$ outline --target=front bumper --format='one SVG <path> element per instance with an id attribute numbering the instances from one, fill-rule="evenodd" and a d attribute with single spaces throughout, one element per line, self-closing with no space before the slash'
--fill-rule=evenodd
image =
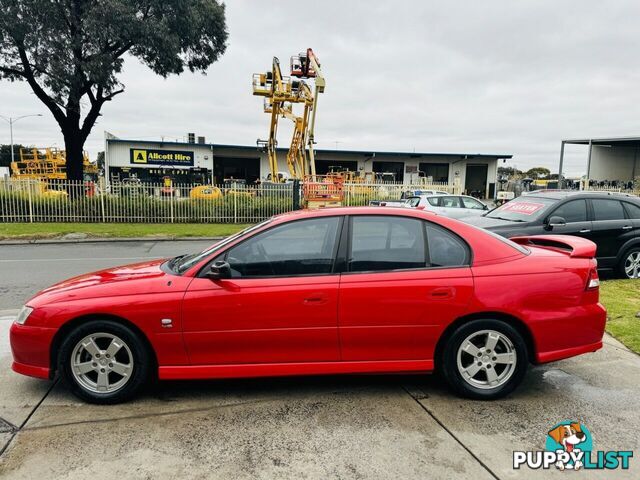
<path id="1" fill-rule="evenodd" d="M 50 356 L 51 344 L 57 329 L 53 328 L 37 327 L 13 323 L 10 329 L 10 343 L 13 356 L 13 360 L 12 369 L 16 372 L 21 374 L 35 377 L 49 379 L 52 372 L 50 361 Z"/>

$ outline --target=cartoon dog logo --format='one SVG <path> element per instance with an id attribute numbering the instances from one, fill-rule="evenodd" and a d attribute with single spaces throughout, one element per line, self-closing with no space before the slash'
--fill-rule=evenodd
<path id="1" fill-rule="evenodd" d="M 579 452 L 579 444 L 585 441 L 588 438 L 582 430 L 580 423 L 570 423 L 563 425 L 559 425 L 547 433 L 554 441 L 562 446 L 565 452 L 571 454 L 576 448 Z M 560 459 L 556 464 L 556 467 L 561 470 L 568 468 L 573 468 L 574 470 L 578 470 L 583 467 L 583 462 L 577 459 L 572 465 L 563 463 Z"/>

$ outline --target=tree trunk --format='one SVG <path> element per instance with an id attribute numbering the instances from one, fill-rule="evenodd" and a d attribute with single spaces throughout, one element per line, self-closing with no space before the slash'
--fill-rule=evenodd
<path id="1" fill-rule="evenodd" d="M 84 197 L 83 177 L 83 151 L 84 143 L 79 129 L 70 128 L 63 132 L 66 154 L 66 171 L 67 181 L 71 181 L 71 185 L 68 185 L 67 190 L 70 199 L 74 200 L 79 199 Z"/>
<path id="2" fill-rule="evenodd" d="M 64 131 L 64 138 L 66 154 L 66 168 L 67 180 L 74 181 L 83 181 L 83 151 L 84 143 L 79 129 L 71 129 L 71 131 Z"/>

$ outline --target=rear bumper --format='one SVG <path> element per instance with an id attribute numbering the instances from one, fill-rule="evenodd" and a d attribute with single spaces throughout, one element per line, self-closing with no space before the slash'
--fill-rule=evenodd
<path id="1" fill-rule="evenodd" d="M 554 318 L 547 321 L 537 323 L 533 328 L 536 342 L 536 353 L 535 357 L 536 363 L 546 363 L 596 351 L 602 348 L 603 344 L 602 339 L 604 334 L 606 322 L 606 309 L 599 302 L 574 309 L 569 316 L 562 318 Z"/>
<path id="2" fill-rule="evenodd" d="M 10 329 L 10 343 L 14 361 L 11 368 L 18 373 L 39 378 L 50 378 L 51 371 L 50 364 L 50 350 L 52 341 L 57 329 L 53 328 L 36 327 L 25 325 L 21 325 L 14 323 Z"/>
<path id="3" fill-rule="evenodd" d="M 576 356 L 581 354 L 594 352 L 602 348 L 604 342 L 600 341 L 592 344 L 584 345 L 555 351 L 539 352 L 537 355 L 537 363 L 546 363 Z"/>

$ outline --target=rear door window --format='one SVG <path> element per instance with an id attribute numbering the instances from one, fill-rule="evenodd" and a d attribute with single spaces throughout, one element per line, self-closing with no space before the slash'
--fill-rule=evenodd
<path id="1" fill-rule="evenodd" d="M 630 219 L 640 219 L 640 206 L 633 204 L 629 202 L 623 202 L 625 208 Z"/>
<path id="2" fill-rule="evenodd" d="M 424 229 L 421 220 L 401 217 L 385 216 L 354 216 L 352 220 L 351 237 L 351 251 L 349 257 L 349 272 L 381 271 L 401 269 L 422 268 L 426 267 L 426 254 L 424 234 Z"/>
<path id="3" fill-rule="evenodd" d="M 457 197 L 447 196 L 443 196 L 442 199 L 442 205 L 443 207 L 454 208 L 460 208 L 459 198 Z"/>
<path id="4" fill-rule="evenodd" d="M 586 202 L 583 198 L 582 200 L 572 200 L 562 205 L 550 214 L 553 216 L 558 216 L 564 218 L 567 223 L 583 222 L 587 221 L 587 211 Z"/>
<path id="5" fill-rule="evenodd" d="M 459 237 L 447 230 L 441 227 L 431 223 L 426 223 L 427 240 L 429 257 L 428 262 L 430 267 L 453 267 L 465 265 L 469 263 L 470 256 L 468 247 Z"/>
<path id="6" fill-rule="evenodd" d="M 617 200 L 605 199 L 593 199 L 591 200 L 593 208 L 595 221 L 612 220 L 621 220 L 625 219 L 625 213 L 621 202 Z"/>

